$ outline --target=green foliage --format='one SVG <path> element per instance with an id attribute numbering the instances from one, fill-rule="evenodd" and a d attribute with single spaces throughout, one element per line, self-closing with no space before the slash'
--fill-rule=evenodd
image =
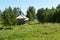
<path id="1" fill-rule="evenodd" d="M 57 4 L 59 5 L 55 8 L 60 9 L 60 4 Z"/>
<path id="2" fill-rule="evenodd" d="M 56 9 L 52 7 L 52 8 L 47 10 L 46 13 L 47 16 L 44 18 L 46 18 L 46 22 L 54 22 L 54 16 L 53 16 L 56 11 Z"/>
<path id="3" fill-rule="evenodd" d="M 29 19 L 29 21 L 33 21 L 37 19 L 39 22 L 40 23 L 41 22 L 42 23 L 47 22 L 56 23 L 60 23 L 60 3 L 56 8 L 52 7 L 51 9 L 45 8 L 47 9 L 41 8 L 37 10 L 37 15 L 35 12 L 35 8 L 31 6 L 29 7 L 27 11 L 27 15 L 26 15 Z M 1 12 L 0 10 L 0 20 L 2 20 L 4 25 L 13 25 L 17 24 L 17 22 L 16 17 L 20 15 L 24 15 L 20 8 L 17 7 L 16 9 L 16 7 L 12 9 L 10 6 L 9 8 L 7 8 L 3 11 Z M 30 23 L 33 24 L 35 23 Z"/>
<path id="4" fill-rule="evenodd" d="M 45 10 L 42 8 L 38 10 L 37 13 L 37 18 L 39 22 L 43 23 L 44 22 L 45 14 Z"/>
<path id="5" fill-rule="evenodd" d="M 1 17 L 2 13 L 0 9 L 0 20 L 1 22 Z"/>
<path id="6" fill-rule="evenodd" d="M 28 25 L 29 24 L 30 25 L 34 25 L 39 23 L 34 21 L 29 21 Z"/>
<path id="7" fill-rule="evenodd" d="M 4 10 L 2 16 L 4 26 L 5 25 L 15 25 L 17 23 L 16 20 L 16 14 L 17 12 L 12 10 L 12 8 L 10 6 L 9 8 Z"/>
<path id="8" fill-rule="evenodd" d="M 33 21 L 35 17 L 35 11 L 34 7 L 29 7 L 27 11 L 27 15 L 26 16 L 30 19 L 28 20 Z"/>
<path id="9" fill-rule="evenodd" d="M 60 5 L 58 5 L 56 9 L 53 7 L 51 9 L 45 8 L 47 9 L 42 8 L 37 10 L 37 17 L 38 21 L 42 23 L 46 22 L 59 23 L 60 23 Z"/>
<path id="10" fill-rule="evenodd" d="M 22 15 L 24 15 L 20 8 L 18 7 L 16 8 L 17 12 L 17 16 Z"/>
<path id="11" fill-rule="evenodd" d="M 58 10 L 54 13 L 53 17 L 54 15 L 54 21 L 58 23 L 60 23 L 60 10 Z"/>

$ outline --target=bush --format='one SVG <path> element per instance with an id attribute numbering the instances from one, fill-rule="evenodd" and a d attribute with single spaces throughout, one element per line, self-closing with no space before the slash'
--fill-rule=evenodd
<path id="1" fill-rule="evenodd" d="M 35 22 L 31 21 L 27 24 L 31 25 L 38 24 L 38 22 Z"/>

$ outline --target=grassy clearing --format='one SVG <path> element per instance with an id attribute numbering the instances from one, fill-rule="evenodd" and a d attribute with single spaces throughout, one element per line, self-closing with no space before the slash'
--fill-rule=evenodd
<path id="1" fill-rule="evenodd" d="M 60 24 L 54 23 L 56 24 L 50 23 L 44 23 L 46 24 L 41 24 L 29 25 L 28 24 L 17 26 L 13 26 L 13 29 L 9 30 L 11 29 L 5 30 L 0 30 L 0 40 L 60 40 Z"/>

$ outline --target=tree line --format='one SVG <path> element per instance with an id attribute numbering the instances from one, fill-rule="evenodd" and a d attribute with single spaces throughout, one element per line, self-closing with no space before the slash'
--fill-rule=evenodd
<path id="1" fill-rule="evenodd" d="M 41 8 L 37 10 L 37 14 L 35 11 L 35 8 L 32 6 L 29 7 L 26 13 L 28 13 L 26 15 L 29 19 L 29 21 L 34 21 L 36 18 L 39 22 L 40 23 L 50 22 L 53 23 L 60 23 L 60 3 L 56 8 L 52 7 L 51 9 L 47 8 L 43 9 L 45 8 Z M 19 7 L 14 7 L 13 10 L 10 6 L 9 8 L 5 8 L 5 10 L 1 12 L 1 9 L 0 12 L 0 19 L 4 25 L 16 25 L 18 23 L 16 17 L 24 13 L 22 11 Z"/>
<path id="2" fill-rule="evenodd" d="M 47 8 L 43 9 L 45 8 L 41 8 L 37 10 L 37 13 L 35 13 L 35 11 L 34 7 L 29 7 L 27 11 L 27 16 L 30 20 L 31 21 L 35 20 L 34 19 L 34 18 L 38 18 L 36 19 L 40 22 L 38 23 L 49 23 L 47 22 L 52 23 L 60 23 L 60 3 L 56 8 L 52 7 L 51 9 Z"/>

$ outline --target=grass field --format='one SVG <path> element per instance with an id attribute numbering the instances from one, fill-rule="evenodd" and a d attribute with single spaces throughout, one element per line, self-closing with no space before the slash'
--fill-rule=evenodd
<path id="1" fill-rule="evenodd" d="M 27 24 L 18 26 L 13 26 L 13 29 L 1 30 L 0 31 L 0 40 L 60 40 L 60 24 L 54 23 L 56 24 L 50 23 L 46 23 L 44 24 L 35 24 L 31 25 Z"/>

